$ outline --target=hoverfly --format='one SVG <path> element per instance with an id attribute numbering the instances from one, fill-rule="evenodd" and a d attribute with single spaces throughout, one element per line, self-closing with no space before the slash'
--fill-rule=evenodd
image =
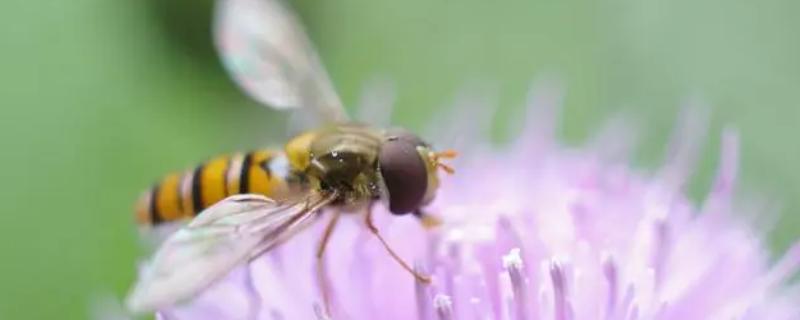
<path id="1" fill-rule="evenodd" d="M 375 128 L 349 121 L 321 63 L 293 13 L 279 0 L 219 0 L 216 7 L 215 40 L 226 68 L 240 87 L 257 101 L 272 108 L 309 110 L 327 122 L 323 125 L 292 138 L 282 150 L 262 150 L 216 158 L 182 174 L 169 175 L 144 194 L 137 210 L 137 221 L 148 227 L 192 217 L 190 222 L 168 237 L 155 252 L 151 262 L 131 291 L 126 304 L 132 311 L 151 311 L 192 297 L 224 276 L 233 269 L 269 251 L 315 221 L 323 208 L 333 214 L 318 244 L 316 255 L 320 261 L 323 257 L 327 242 L 340 215 L 345 212 L 363 213 L 365 224 L 397 262 L 419 281 L 430 282 L 428 277 L 415 271 L 392 250 L 372 222 L 372 205 L 382 201 L 391 213 L 398 215 L 412 213 L 427 226 L 435 225 L 436 219 L 420 210 L 435 197 L 439 182 L 437 170 L 453 173 L 452 169 L 440 161 L 456 156 L 452 151 L 437 152 L 417 136 L 405 130 Z M 327 308 L 327 292 L 323 282 L 323 297 Z M 318 261 L 318 274 L 322 279 L 322 262 Z"/>

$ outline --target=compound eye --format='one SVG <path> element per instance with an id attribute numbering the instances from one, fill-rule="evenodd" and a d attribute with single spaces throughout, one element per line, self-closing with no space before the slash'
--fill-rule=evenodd
<path id="1" fill-rule="evenodd" d="M 429 147 L 429 144 L 424 141 L 415 134 L 407 130 L 403 129 L 396 128 L 388 131 L 387 135 L 390 141 L 394 140 L 398 140 L 405 141 L 415 146 L 422 146 Z"/>
<path id="2" fill-rule="evenodd" d="M 379 163 L 381 175 L 387 192 L 384 196 L 388 198 L 389 210 L 394 214 L 406 214 L 418 209 L 423 203 L 428 184 L 428 175 L 426 166 L 418 151 L 416 145 L 404 139 L 390 139 L 382 145 L 379 156 Z"/>

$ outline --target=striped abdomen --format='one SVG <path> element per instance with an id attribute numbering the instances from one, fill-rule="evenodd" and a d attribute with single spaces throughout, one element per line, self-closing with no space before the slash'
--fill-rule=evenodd
<path id="1" fill-rule="evenodd" d="M 275 198 L 288 191 L 287 179 L 289 170 L 285 155 L 281 151 L 261 150 L 243 154 L 221 156 L 202 164 L 187 172 L 168 175 L 141 196 L 136 209 L 136 219 L 139 224 L 150 225 L 192 217 L 206 208 L 233 194 L 256 193 Z"/>

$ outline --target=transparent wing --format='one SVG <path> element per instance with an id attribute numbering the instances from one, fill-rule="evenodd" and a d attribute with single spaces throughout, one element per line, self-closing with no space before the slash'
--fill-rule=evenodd
<path id="1" fill-rule="evenodd" d="M 323 119 L 329 121 L 347 121 L 346 112 L 323 67 L 318 56 L 293 12 L 280 0 L 218 0 L 214 25 L 215 42 L 220 53 L 225 67 L 239 85 L 251 96 L 262 103 L 277 109 L 304 108 L 313 109 Z"/>
<path id="2" fill-rule="evenodd" d="M 358 105 L 358 109 L 357 119 L 363 122 L 377 127 L 381 127 L 385 128 L 390 126 L 391 122 L 392 113 L 396 98 L 396 92 L 394 83 L 387 78 L 377 77 L 368 81 L 362 90 Z"/>
<path id="3" fill-rule="evenodd" d="M 200 213 L 193 221 L 168 238 L 155 254 L 150 264 L 143 272 L 127 299 L 128 308 L 135 312 L 152 311 L 192 297 L 225 275 L 234 268 L 280 243 L 308 224 L 316 211 L 330 202 L 333 198 L 312 194 L 303 201 L 289 204 L 281 204 L 261 195 L 238 195 L 227 198 Z"/>

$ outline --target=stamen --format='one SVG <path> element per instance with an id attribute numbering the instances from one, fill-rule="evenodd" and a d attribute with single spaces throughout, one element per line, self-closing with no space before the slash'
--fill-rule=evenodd
<path id="1" fill-rule="evenodd" d="M 602 259 L 603 273 L 606 279 L 608 288 L 607 296 L 606 311 L 606 319 L 610 319 L 614 313 L 617 301 L 618 281 L 618 273 L 616 264 L 612 255 L 605 253 Z"/>
<path id="2" fill-rule="evenodd" d="M 485 300 L 478 297 L 471 297 L 469 300 L 469 312 L 477 318 L 475 319 L 487 319 L 491 318 L 491 312 L 488 307 L 488 305 Z"/>
<path id="3" fill-rule="evenodd" d="M 502 272 L 498 275 L 499 281 L 500 303 L 500 314 L 502 320 L 510 320 L 514 319 L 513 310 L 515 306 L 514 301 L 514 295 L 513 290 L 509 274 L 506 272 Z"/>
<path id="4" fill-rule="evenodd" d="M 522 320 L 528 319 L 527 300 L 528 302 L 527 285 L 523 267 L 523 261 L 520 255 L 520 248 L 513 248 L 508 254 L 503 257 L 503 266 L 508 274 L 510 280 L 513 296 L 515 319 Z"/>
<path id="5" fill-rule="evenodd" d="M 429 319 L 430 310 L 429 297 L 428 286 L 423 283 L 419 281 L 415 281 L 415 295 L 417 307 L 418 319 L 421 320 L 425 320 Z M 415 263 L 414 271 L 420 274 L 426 274 L 427 272 L 423 266 L 421 262 Z"/>
<path id="6" fill-rule="evenodd" d="M 172 320 L 173 318 L 165 311 L 157 311 L 155 314 L 155 319 L 158 320 Z"/>
<path id="7" fill-rule="evenodd" d="M 711 190 L 707 196 L 703 208 L 703 212 L 719 212 L 724 210 L 725 206 L 729 204 L 733 192 L 735 188 L 739 163 L 739 142 L 738 135 L 735 130 L 727 128 L 723 131 L 717 174 Z"/>
<path id="8" fill-rule="evenodd" d="M 528 144 L 529 146 L 524 150 L 530 150 L 530 142 L 534 141 L 537 145 L 546 144 L 554 141 L 557 129 L 556 124 L 560 123 L 559 118 L 563 104 L 565 88 L 558 77 L 546 76 L 534 81 L 531 85 L 524 108 L 526 113 L 523 117 L 523 131 L 517 141 L 520 144 Z"/>
<path id="9" fill-rule="evenodd" d="M 665 219 L 657 219 L 654 226 L 655 230 L 655 237 L 653 245 L 653 250 L 651 258 L 651 266 L 654 272 L 654 284 L 657 288 L 663 273 L 664 265 L 669 255 L 670 247 L 670 232 L 669 225 Z"/>
<path id="10" fill-rule="evenodd" d="M 269 309 L 269 319 L 276 320 L 285 320 L 286 318 L 280 310 L 275 309 L 271 309 L 270 311 Z"/>
<path id="11" fill-rule="evenodd" d="M 433 305 L 439 320 L 453 320 L 453 313 L 452 302 L 449 296 L 441 294 L 437 294 L 433 300 Z"/>
<path id="12" fill-rule="evenodd" d="M 325 311 L 323 307 L 322 307 L 318 304 L 314 304 L 313 307 L 314 312 L 317 319 L 318 320 L 331 320 L 331 318 Z"/>
<path id="13" fill-rule="evenodd" d="M 525 244 L 519 230 L 519 225 L 514 222 L 506 215 L 502 215 L 497 221 L 496 233 L 498 237 L 498 243 L 504 245 L 500 248 L 505 248 L 509 247 L 519 249 L 520 255 L 525 249 Z"/>
<path id="14" fill-rule="evenodd" d="M 520 248 L 514 248 L 509 251 L 509 253 L 502 258 L 504 268 L 505 268 L 511 272 L 512 271 L 521 270 L 523 263 L 522 259 L 520 255 Z"/>
<path id="15" fill-rule="evenodd" d="M 637 320 L 639 317 L 639 309 L 638 304 L 634 303 L 628 311 L 627 315 L 625 319 L 628 320 Z"/>
<path id="16" fill-rule="evenodd" d="M 714 184 L 714 191 L 719 193 L 728 194 L 731 192 L 735 184 L 737 176 L 739 155 L 739 140 L 737 132 L 735 130 L 728 128 L 723 132 L 722 139 L 722 144 L 720 154 L 720 163 L 718 169 L 718 174 Z"/>
<path id="17" fill-rule="evenodd" d="M 447 244 L 439 259 L 436 260 L 442 261 L 439 268 L 440 273 L 443 277 L 442 281 L 444 288 L 444 292 L 453 295 L 456 291 L 456 276 L 461 273 L 461 247 L 457 242 L 453 242 Z"/>
<path id="18" fill-rule="evenodd" d="M 795 275 L 800 273 L 800 247 L 800 242 L 796 242 L 784 253 L 783 257 L 779 259 L 777 263 L 770 269 L 765 278 L 766 280 L 766 285 L 770 286 L 778 284 Z"/>
<path id="19" fill-rule="evenodd" d="M 477 257 L 480 245 L 465 251 L 463 255 L 463 260 L 462 271 L 456 283 L 457 287 L 452 297 L 455 300 L 468 302 L 456 304 L 454 312 L 458 315 L 474 315 L 474 319 L 486 319 L 491 317 L 492 312 L 490 302 L 491 298 L 484 267 L 481 263 L 483 261 Z"/>
<path id="20" fill-rule="evenodd" d="M 552 260 L 550 266 L 550 275 L 553 287 L 554 297 L 555 318 L 558 320 L 568 320 L 572 318 L 571 316 L 573 313 L 567 297 L 568 294 L 567 289 L 566 279 L 563 268 L 558 260 Z"/>
<path id="21" fill-rule="evenodd" d="M 690 101 L 689 105 L 682 110 L 678 118 L 676 126 L 672 133 L 666 154 L 665 163 L 659 174 L 673 190 L 678 190 L 682 189 L 694 168 L 705 137 L 709 116 L 708 109 L 703 106 L 700 101 Z"/>
<path id="22" fill-rule="evenodd" d="M 634 298 L 636 294 L 636 290 L 634 286 L 632 284 L 628 284 L 625 289 L 625 293 L 621 302 L 618 309 L 620 313 L 619 316 L 622 316 L 621 312 L 626 312 L 626 310 L 628 310 L 632 307 Z"/>

